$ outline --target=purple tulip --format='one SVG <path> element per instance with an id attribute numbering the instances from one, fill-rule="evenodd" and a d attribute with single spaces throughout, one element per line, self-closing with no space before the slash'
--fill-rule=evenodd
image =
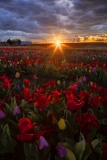
<path id="1" fill-rule="evenodd" d="M 58 146 L 56 146 L 56 149 L 59 156 L 60 157 L 62 158 L 66 156 L 67 153 L 65 147 L 62 145 Z"/>
<path id="2" fill-rule="evenodd" d="M 40 108 L 39 111 L 41 112 L 43 112 L 47 109 L 43 108 Z"/>
<path id="3" fill-rule="evenodd" d="M 82 83 L 83 82 L 81 78 L 79 79 L 79 83 Z"/>
<path id="4" fill-rule="evenodd" d="M 92 72 L 96 72 L 96 67 L 93 67 L 92 70 Z"/>
<path id="5" fill-rule="evenodd" d="M 76 84 L 74 84 L 75 89 L 77 92 L 78 88 L 78 85 Z"/>
<path id="6" fill-rule="evenodd" d="M 17 87 L 17 91 L 18 90 L 22 89 L 20 87 L 20 85 L 17 85 L 16 89 Z"/>
<path id="7" fill-rule="evenodd" d="M 17 115 L 21 113 L 20 109 L 18 109 L 20 108 L 16 106 L 14 109 L 14 115 Z"/>
<path id="8" fill-rule="evenodd" d="M 6 115 L 1 109 L 0 112 L 0 119 L 4 118 L 5 116 L 6 118 Z"/>
<path id="9" fill-rule="evenodd" d="M 35 74 L 33 77 L 36 81 L 38 78 Z"/>
<path id="10" fill-rule="evenodd" d="M 87 77 L 85 76 L 84 75 L 82 80 L 85 82 L 87 81 Z"/>
<path id="11" fill-rule="evenodd" d="M 39 141 L 39 149 L 41 150 L 49 146 L 48 142 L 46 140 L 43 136 L 40 136 Z"/>

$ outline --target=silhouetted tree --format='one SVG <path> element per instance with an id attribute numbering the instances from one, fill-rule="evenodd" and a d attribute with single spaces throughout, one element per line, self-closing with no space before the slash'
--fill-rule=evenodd
<path id="1" fill-rule="evenodd" d="M 9 39 L 8 38 L 7 43 L 10 45 L 12 45 L 12 41 Z"/>
<path id="2" fill-rule="evenodd" d="M 19 38 L 18 43 L 20 46 L 21 44 L 21 40 Z"/>

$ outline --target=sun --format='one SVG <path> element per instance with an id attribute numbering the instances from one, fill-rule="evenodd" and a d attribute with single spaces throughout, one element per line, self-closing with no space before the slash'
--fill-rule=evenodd
<path id="1" fill-rule="evenodd" d="M 60 46 L 61 42 L 60 40 L 56 40 L 55 44 L 58 46 Z"/>

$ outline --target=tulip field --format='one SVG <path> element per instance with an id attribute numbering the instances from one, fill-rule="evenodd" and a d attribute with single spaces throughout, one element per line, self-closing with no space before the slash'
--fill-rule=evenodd
<path id="1" fill-rule="evenodd" d="M 0 50 L 0 160 L 107 160 L 107 50 L 94 48 L 86 49 L 83 48 L 79 49 L 59 49 L 39 47 L 1 47 Z"/>

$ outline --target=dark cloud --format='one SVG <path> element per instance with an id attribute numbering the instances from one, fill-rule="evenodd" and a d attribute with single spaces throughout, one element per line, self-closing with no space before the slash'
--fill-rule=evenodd
<path id="1" fill-rule="evenodd" d="M 102 16 L 106 15 L 107 17 L 107 10 L 106 6 L 100 6 L 94 10 L 94 14 L 98 16 L 101 15 Z"/>
<path id="2" fill-rule="evenodd" d="M 74 0 L 19 0 L 7 0 L 9 1 L 0 0 L 0 35 L 1 39 L 7 39 L 11 37 L 20 37 L 21 39 L 34 40 L 49 39 L 53 38 L 53 32 L 57 37 L 61 32 L 63 38 L 69 38 L 76 35 L 84 36 L 86 40 L 86 36 L 96 34 L 106 34 L 107 32 L 107 10 L 106 8 L 107 4 L 107 0 Z"/>

